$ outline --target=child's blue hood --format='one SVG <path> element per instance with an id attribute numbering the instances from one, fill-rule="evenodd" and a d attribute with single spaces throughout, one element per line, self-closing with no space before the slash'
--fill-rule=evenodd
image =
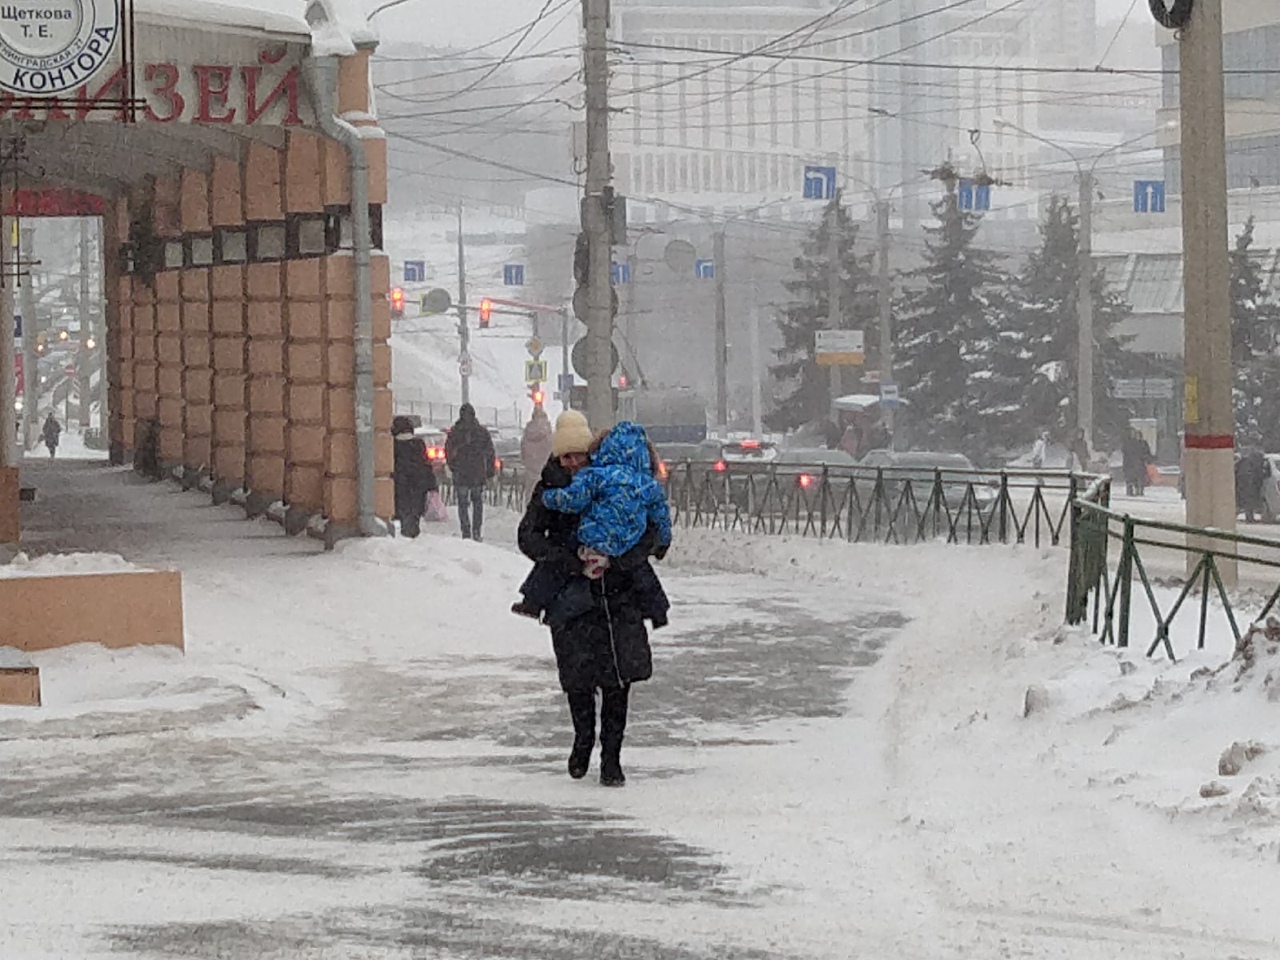
<path id="1" fill-rule="evenodd" d="M 602 441 L 593 459 L 593 464 L 599 466 L 623 466 L 647 476 L 652 474 L 652 462 L 645 432 L 641 426 L 632 422 L 623 422 L 614 427 Z"/>

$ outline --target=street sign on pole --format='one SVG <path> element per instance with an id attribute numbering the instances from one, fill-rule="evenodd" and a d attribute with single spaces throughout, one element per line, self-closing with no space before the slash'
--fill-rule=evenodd
<path id="1" fill-rule="evenodd" d="M 1174 396 L 1174 381 L 1169 378 L 1131 378 L 1127 379 L 1115 379 L 1113 389 L 1115 398 L 1121 400 L 1138 400 L 1142 399 L 1159 400 L 1172 400 Z"/>
<path id="2" fill-rule="evenodd" d="M 1165 181 L 1156 181 L 1136 180 L 1134 187 L 1134 213 L 1154 214 L 1166 212 L 1166 186 Z"/>
<path id="3" fill-rule="evenodd" d="M 881 383 L 881 402 L 886 407 L 897 407 L 900 401 L 899 385 L 896 383 Z"/>
<path id="4" fill-rule="evenodd" d="M 511 286 L 521 287 L 525 285 L 525 269 L 523 264 L 508 264 L 504 266 L 503 274 L 504 278 L 504 285 Z"/>
<path id="5" fill-rule="evenodd" d="M 531 384 L 537 383 L 538 384 L 545 383 L 548 378 L 547 373 L 548 365 L 546 361 L 540 360 L 529 360 L 525 362 L 525 382 Z"/>
<path id="6" fill-rule="evenodd" d="M 616 262 L 612 264 L 612 280 L 615 285 L 623 285 L 632 283 L 632 269 L 630 263 L 618 263 Z"/>
<path id="7" fill-rule="evenodd" d="M 536 360 L 540 359 L 543 352 L 544 346 L 540 339 L 533 337 L 525 345 L 530 357 Z"/>
<path id="8" fill-rule="evenodd" d="M 473 364 L 469 353 L 464 352 L 460 355 L 459 362 L 459 366 L 460 374 L 464 377 L 470 377 L 473 372 Z"/>
<path id="9" fill-rule="evenodd" d="M 561 373 L 558 378 L 558 391 L 562 397 L 568 397 L 575 385 L 575 377 L 573 373 Z"/>
<path id="10" fill-rule="evenodd" d="M 818 330 L 815 335 L 815 359 L 820 366 L 854 366 L 863 364 L 865 360 L 865 339 L 864 332 L 859 330 Z"/>
<path id="11" fill-rule="evenodd" d="M 804 173 L 803 194 L 804 199 L 826 201 L 833 199 L 836 194 L 837 172 L 835 167 L 810 165 L 805 167 Z"/>
<path id="12" fill-rule="evenodd" d="M 405 260 L 404 265 L 403 278 L 405 283 L 409 283 L 424 282 L 426 278 L 426 264 L 424 260 Z"/>
<path id="13" fill-rule="evenodd" d="M 695 261 L 695 276 L 701 280 L 714 279 L 716 267 L 714 260 L 710 259 L 699 259 Z"/>
<path id="14" fill-rule="evenodd" d="M 448 291 L 441 288 L 436 288 L 422 295 L 420 299 L 420 310 L 423 314 L 432 315 L 442 314 L 450 310 L 453 304 L 452 298 Z"/>
<path id="15" fill-rule="evenodd" d="M 571 363 L 574 371 L 585 379 L 587 378 L 586 370 L 587 350 L 587 341 L 585 337 L 578 340 L 573 347 L 571 355 Z M 610 343 L 611 357 L 610 375 L 617 370 L 620 364 L 620 355 L 616 345 Z"/>
<path id="16" fill-rule="evenodd" d="M 991 190 L 989 184 L 976 182 L 972 180 L 961 179 L 958 184 L 957 203 L 960 210 L 970 212 L 985 212 L 990 210 L 991 200 Z"/>

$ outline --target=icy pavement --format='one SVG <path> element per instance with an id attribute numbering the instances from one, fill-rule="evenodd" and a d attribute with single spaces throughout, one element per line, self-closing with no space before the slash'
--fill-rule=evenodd
<path id="1" fill-rule="evenodd" d="M 656 679 L 637 687 L 625 754 L 629 786 L 613 792 L 563 773 L 570 732 L 544 630 L 506 612 L 526 565 L 508 549 L 515 518 L 494 515 L 484 545 L 463 543 L 438 526 L 423 540 L 352 543 L 331 554 L 167 485 L 142 484 L 123 471 L 77 464 L 38 468 L 44 497 L 26 516 L 35 546 L 122 554 L 130 562 L 183 569 L 188 620 L 188 654 L 70 650 L 41 656 L 48 708 L 0 714 L 0 958 L 17 960 L 340 958 L 759 960 L 984 960 L 1008 957 L 1277 957 L 1275 852 L 1259 857 L 1189 821 L 1198 771 L 1143 785 L 1142 755 L 1160 751 L 1159 703 L 1113 711 L 1115 657 L 1045 629 L 1059 620 L 1062 553 L 945 547 L 891 549 L 682 532 L 664 577 L 675 602 L 671 628 L 655 634 Z M 1225 735 L 1182 713 L 1167 736 L 1207 751 Z M 1136 667 L 1122 676 L 1130 699 L 1173 674 Z M 1020 716 L 1031 681 L 1050 681 L 1045 715 Z M 1101 745 L 1118 726 L 1120 753 Z"/>

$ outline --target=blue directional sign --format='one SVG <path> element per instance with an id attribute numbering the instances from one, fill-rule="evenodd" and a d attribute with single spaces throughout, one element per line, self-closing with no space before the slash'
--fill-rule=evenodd
<path id="1" fill-rule="evenodd" d="M 523 264 L 508 264 L 504 266 L 504 285 L 520 287 L 524 286 L 525 282 L 525 269 Z"/>
<path id="2" fill-rule="evenodd" d="M 1166 186 L 1165 181 L 1153 181 L 1137 180 L 1134 186 L 1134 212 L 1153 214 L 1166 212 Z"/>
<path id="3" fill-rule="evenodd" d="M 695 261 L 695 276 L 699 279 L 706 280 L 715 278 L 715 264 L 714 260 L 708 259 L 699 259 Z"/>
<path id="4" fill-rule="evenodd" d="M 612 282 L 616 285 L 630 284 L 632 281 L 632 271 L 631 264 L 614 262 L 611 266 L 611 276 Z"/>
<path id="5" fill-rule="evenodd" d="M 426 278 L 426 263 L 422 260 L 408 260 L 404 262 L 404 271 L 403 278 L 405 283 L 411 283 L 424 282 Z"/>
<path id="6" fill-rule="evenodd" d="M 803 197 L 810 200 L 832 200 L 836 194 L 837 173 L 835 167 L 817 166 L 806 166 L 804 172 Z"/>
<path id="7" fill-rule="evenodd" d="M 23 322 L 21 314 L 14 314 L 14 339 L 23 339 Z"/>
<path id="8" fill-rule="evenodd" d="M 990 210 L 991 200 L 991 185 L 963 179 L 958 182 L 958 208 L 963 211 L 976 212 L 985 212 Z"/>

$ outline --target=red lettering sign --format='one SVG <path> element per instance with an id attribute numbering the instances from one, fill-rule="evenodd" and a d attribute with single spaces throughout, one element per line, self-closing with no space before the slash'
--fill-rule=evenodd
<path id="1" fill-rule="evenodd" d="M 159 114 L 149 102 L 144 113 L 147 119 L 154 122 L 167 123 L 179 120 L 185 108 L 185 100 L 177 90 L 180 79 L 180 71 L 176 64 L 148 64 L 145 73 L 146 82 L 150 84 L 160 81 L 151 88 L 153 93 L 167 109 L 167 113 Z"/>
<path id="2" fill-rule="evenodd" d="M 59 217 L 104 216 L 107 211 L 106 201 L 101 197 L 78 190 L 49 188 L 51 189 L 21 189 L 13 192 L 5 209 L 5 216 L 29 217 Z"/>
<path id="3" fill-rule="evenodd" d="M 193 69 L 195 74 L 198 97 L 198 108 L 194 121 L 198 123 L 229 124 L 234 122 L 236 115 L 235 107 L 228 109 L 228 102 L 233 68 L 226 66 L 195 65 Z"/>

